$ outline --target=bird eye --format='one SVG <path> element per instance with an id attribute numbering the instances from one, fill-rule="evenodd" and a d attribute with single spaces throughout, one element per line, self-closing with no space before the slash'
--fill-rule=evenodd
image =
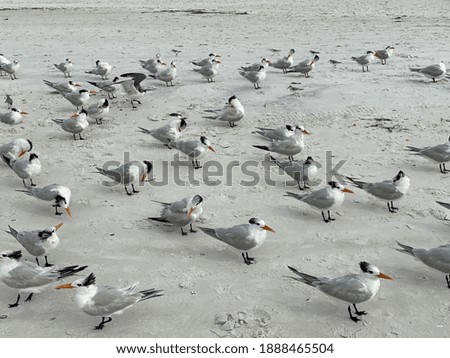
<path id="1" fill-rule="evenodd" d="M 373 271 L 369 271 L 370 275 L 371 274 L 375 273 Z"/>

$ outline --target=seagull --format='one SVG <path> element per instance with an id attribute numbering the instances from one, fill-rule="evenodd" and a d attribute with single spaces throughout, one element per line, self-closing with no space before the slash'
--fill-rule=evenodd
<path id="1" fill-rule="evenodd" d="M 450 210 L 450 203 L 446 203 L 438 201 L 436 201 L 437 203 L 446 208 Z"/>
<path id="2" fill-rule="evenodd" d="M 119 166 L 119 167 L 112 169 L 104 169 L 96 166 L 97 172 L 113 180 L 108 182 L 104 181 L 101 183 L 106 186 L 116 186 L 120 184 L 124 185 L 124 189 L 129 197 L 135 193 L 139 193 L 139 191 L 135 190 L 134 184 L 142 185 L 148 177 L 153 167 L 152 163 L 148 161 L 132 161 L 130 162 Z M 126 187 L 131 185 L 132 189 L 131 194 Z"/>
<path id="3" fill-rule="evenodd" d="M 187 197 L 173 203 L 166 203 L 153 200 L 155 202 L 162 204 L 164 207 L 161 212 L 161 217 L 150 217 L 149 219 L 160 222 L 170 223 L 177 227 L 180 227 L 183 236 L 188 235 L 182 228 L 190 224 L 190 232 L 193 233 L 198 232 L 193 229 L 193 223 L 199 219 L 203 212 L 202 203 L 203 205 L 203 199 L 199 194 L 192 197 Z"/>
<path id="4" fill-rule="evenodd" d="M 218 54 L 214 53 L 210 53 L 208 57 L 201 60 L 197 60 L 189 61 L 196 66 L 201 67 L 202 67 L 212 62 L 213 58 L 214 59 L 222 57 Z"/>
<path id="5" fill-rule="evenodd" d="M 188 156 L 192 161 L 194 169 L 199 169 L 203 167 L 200 164 L 199 159 L 203 158 L 206 154 L 208 150 L 215 152 L 215 151 L 212 147 L 210 142 L 205 136 L 201 136 L 199 141 L 194 140 L 182 141 L 179 140 L 174 143 L 174 147 L 180 151 Z"/>
<path id="6" fill-rule="evenodd" d="M 17 108 L 12 107 L 10 112 L 2 113 L 0 113 L 0 121 L 7 124 L 15 125 L 21 123 L 23 120 L 23 115 L 28 115 L 28 113 Z"/>
<path id="7" fill-rule="evenodd" d="M 384 65 L 386 64 L 386 60 L 392 56 L 394 52 L 395 48 L 392 46 L 388 46 L 384 49 L 375 51 L 375 57 L 376 57 L 381 60 L 381 64 Z"/>
<path id="8" fill-rule="evenodd" d="M 393 201 L 396 201 L 402 198 L 408 192 L 410 185 L 410 179 L 403 171 L 399 171 L 397 175 L 393 179 L 380 182 L 370 183 L 365 182 L 356 180 L 350 177 L 345 177 L 350 181 L 359 188 L 378 198 L 382 200 L 387 201 L 387 205 L 388 209 L 391 213 L 395 213 L 398 208 L 394 206 Z"/>
<path id="9" fill-rule="evenodd" d="M 310 134 L 310 132 L 306 130 L 303 126 L 296 125 L 296 126 L 291 125 L 287 125 L 282 127 L 276 128 L 272 128 L 254 127 L 258 130 L 255 132 L 268 139 L 275 140 L 284 140 L 289 138 L 293 135 L 299 131 L 305 134 Z"/>
<path id="10" fill-rule="evenodd" d="M 58 92 L 62 94 L 63 93 L 71 93 L 76 91 L 78 86 L 79 88 L 81 85 L 77 83 L 72 81 L 56 83 L 57 82 L 52 82 L 45 80 L 43 80 L 45 84 L 54 89 Z"/>
<path id="11" fill-rule="evenodd" d="M 290 266 L 287 267 L 299 277 L 288 277 L 295 280 L 309 285 L 330 296 L 349 303 L 348 310 L 351 320 L 358 323 L 361 319 L 357 316 L 366 315 L 366 311 L 359 311 L 355 305 L 361 303 L 371 300 L 377 293 L 380 287 L 380 278 L 388 280 L 392 280 L 392 278 L 383 273 L 375 266 L 363 261 L 359 265 L 362 273 L 356 274 L 350 274 L 335 278 L 321 277 L 317 277 L 300 272 L 296 269 Z M 353 306 L 356 316 L 352 316 L 351 305 Z"/>
<path id="12" fill-rule="evenodd" d="M 128 79 L 121 80 L 116 82 L 117 84 L 121 84 L 127 98 L 129 98 L 131 102 L 132 108 L 136 108 L 134 102 L 141 104 L 140 100 L 145 94 L 148 90 L 141 87 L 140 83 L 148 77 L 142 73 L 126 73 L 121 75 L 121 77 L 125 77 Z"/>
<path id="13" fill-rule="evenodd" d="M 447 285 L 450 290 L 450 244 L 442 245 L 434 248 L 428 249 L 424 249 L 414 248 L 410 246 L 404 245 L 397 241 L 397 244 L 403 249 L 395 249 L 398 251 L 412 256 L 420 261 L 426 265 L 432 268 L 444 273 Z"/>
<path id="14" fill-rule="evenodd" d="M 335 69 L 337 65 L 343 63 L 341 62 L 336 60 L 330 59 L 328 62 L 332 64 Z"/>
<path id="15" fill-rule="evenodd" d="M 92 90 L 90 91 L 83 89 L 82 90 L 70 92 L 62 92 L 63 97 L 65 98 L 74 105 L 77 109 L 77 110 L 90 100 L 90 95 L 92 94 L 96 94 L 96 91 Z"/>
<path id="16" fill-rule="evenodd" d="M 202 117 L 204 118 L 222 121 L 228 122 L 231 128 L 236 127 L 236 122 L 240 121 L 243 117 L 245 113 L 244 107 L 242 105 L 235 95 L 233 95 L 228 99 L 228 103 L 221 109 L 213 110 L 205 110 L 205 112 L 214 113 L 214 115 L 206 116 Z"/>
<path id="17" fill-rule="evenodd" d="M 309 72 L 313 70 L 315 66 L 315 63 L 320 59 L 318 55 L 314 55 L 316 56 L 311 60 L 307 59 L 298 63 L 297 65 L 289 67 L 286 71 L 286 73 L 294 72 L 298 72 L 305 75 L 305 78 L 309 77 Z"/>
<path id="18" fill-rule="evenodd" d="M 85 110 L 87 114 L 90 118 L 95 119 L 97 124 L 102 124 L 102 121 L 105 116 L 109 113 L 109 103 L 107 99 L 102 99 L 97 103 L 93 104 L 90 106 Z"/>
<path id="19" fill-rule="evenodd" d="M 112 70 L 112 66 L 108 63 L 106 62 L 102 62 L 99 60 L 97 60 L 96 63 L 96 67 L 93 69 L 89 71 L 87 71 L 84 73 L 97 75 L 101 76 L 102 80 L 107 80 L 108 75 L 110 74 Z"/>
<path id="20" fill-rule="evenodd" d="M 59 224 L 42 230 L 24 231 L 19 232 L 10 226 L 9 226 L 9 231 L 5 231 L 12 235 L 26 250 L 30 255 L 34 256 L 38 265 L 40 265 L 39 261 L 39 257 L 45 256 L 45 267 L 54 266 L 48 263 L 48 254 L 59 246 L 60 240 L 56 232 L 64 223 Z"/>
<path id="21" fill-rule="evenodd" d="M 99 82 L 86 81 L 89 83 L 94 86 L 99 88 L 107 93 L 109 99 L 112 99 L 116 97 L 114 93 L 118 91 L 118 86 L 114 86 L 119 79 L 120 78 L 116 76 L 111 82 L 111 80 L 97 81 Z"/>
<path id="22" fill-rule="evenodd" d="M 10 64 L 11 62 L 11 61 L 7 59 L 4 55 L 0 53 L 0 76 L 6 76 L 6 72 L 3 70 L 1 68 L 2 65 Z"/>
<path id="23" fill-rule="evenodd" d="M 249 66 L 242 66 L 241 65 L 240 70 L 249 71 L 258 71 L 262 65 L 266 70 L 268 65 L 272 62 L 265 58 L 263 58 L 260 63 L 255 63 Z"/>
<path id="24" fill-rule="evenodd" d="M 169 86 L 169 81 L 172 87 L 173 85 L 173 81 L 177 75 L 177 71 L 176 64 L 173 60 L 167 68 L 160 71 L 153 75 L 150 75 L 150 77 L 154 78 L 166 83 L 166 86 Z"/>
<path id="25" fill-rule="evenodd" d="M 212 63 L 208 63 L 203 66 L 199 68 L 196 68 L 193 70 L 199 73 L 204 77 L 207 79 L 208 83 L 213 82 L 213 77 L 214 77 L 218 74 L 219 64 L 222 62 L 218 59 L 214 58 L 211 62 Z"/>
<path id="26" fill-rule="evenodd" d="M 11 159 L 5 156 L 2 157 L 7 164 L 22 180 L 25 187 L 27 187 L 25 180 L 27 179 L 30 180 L 30 186 L 37 186 L 33 182 L 33 178 L 41 173 L 41 164 L 37 154 L 31 153 L 28 160 L 20 158 L 16 159 Z"/>
<path id="27" fill-rule="evenodd" d="M 57 184 L 52 184 L 41 188 L 33 187 L 29 188 L 26 190 L 15 190 L 20 192 L 24 192 L 28 195 L 39 199 L 45 201 L 55 201 L 55 205 L 51 205 L 55 208 L 55 215 L 62 215 L 62 213 L 58 212 L 58 208 L 63 206 L 68 216 L 71 218 L 70 204 L 71 194 L 71 190 L 67 187 Z"/>
<path id="28" fill-rule="evenodd" d="M 443 61 L 438 64 L 431 65 L 427 67 L 423 68 L 410 68 L 411 71 L 420 73 L 424 75 L 425 77 L 430 78 L 435 82 L 442 79 L 446 76 L 446 67 Z"/>
<path id="29" fill-rule="evenodd" d="M 300 190 L 309 189 L 306 183 L 314 179 L 317 175 L 318 170 L 316 165 L 312 157 L 309 155 L 305 161 L 279 161 L 271 156 L 270 159 L 287 174 L 297 182 Z"/>
<path id="30" fill-rule="evenodd" d="M 369 71 L 368 68 L 369 64 L 373 62 L 375 58 L 375 52 L 373 51 L 367 51 L 366 55 L 361 56 L 357 57 L 352 57 L 350 58 L 358 63 L 358 64 L 362 66 L 363 73 L 367 71 L 365 70 Z"/>
<path id="31" fill-rule="evenodd" d="M 161 60 L 161 56 L 158 52 L 155 57 L 155 59 L 144 60 L 140 60 L 141 67 L 148 71 L 152 74 L 155 74 L 164 68 L 167 65 Z"/>
<path id="32" fill-rule="evenodd" d="M 10 75 L 10 78 L 13 80 L 17 79 L 17 72 L 19 71 L 20 67 L 20 65 L 18 60 L 13 60 L 13 62 L 12 63 L 8 63 L 0 64 L 0 71 L 2 71 Z"/>
<path id="33" fill-rule="evenodd" d="M 13 100 L 10 95 L 6 94 L 6 97 L 5 102 L 8 106 L 8 109 L 11 109 L 13 105 Z"/>
<path id="34" fill-rule="evenodd" d="M 354 193 L 351 190 L 344 187 L 340 184 L 334 181 L 330 181 L 326 187 L 314 191 L 309 194 L 305 194 L 299 195 L 291 192 L 287 192 L 285 196 L 289 196 L 306 203 L 309 205 L 321 210 L 322 217 L 324 222 L 326 223 L 336 220 L 330 216 L 330 209 L 337 208 L 343 204 L 345 197 L 344 193 Z M 324 212 L 327 209 L 328 217 L 326 219 Z"/>
<path id="35" fill-rule="evenodd" d="M 170 148 L 176 141 L 180 139 L 182 135 L 182 131 L 186 128 L 187 124 L 186 121 L 187 117 L 185 117 L 178 113 L 171 113 L 170 116 L 173 117 L 178 117 L 163 126 L 155 129 L 150 130 L 140 127 L 138 127 L 142 133 L 148 134 L 152 136 L 159 141 L 163 143 Z"/>
<path id="36" fill-rule="evenodd" d="M 65 78 L 69 77 L 73 77 L 71 76 L 71 72 L 73 71 L 73 65 L 72 61 L 68 58 L 66 58 L 65 62 L 60 63 L 58 64 L 54 64 L 55 67 L 62 72 L 65 76 Z"/>
<path id="37" fill-rule="evenodd" d="M 199 227 L 204 233 L 233 247 L 242 252 L 242 256 L 244 260 L 245 264 L 249 265 L 255 263 L 255 258 L 248 256 L 248 251 L 259 248 L 264 242 L 266 238 L 267 231 L 274 232 L 272 228 L 266 225 L 264 221 L 258 218 L 251 218 L 248 224 L 237 225 L 232 227 L 212 229 L 211 228 Z"/>
<path id="38" fill-rule="evenodd" d="M 408 150 L 412 152 L 416 155 L 419 155 L 439 164 L 439 168 L 441 173 L 446 173 L 450 171 L 446 167 L 445 163 L 450 161 L 450 136 L 446 143 L 440 144 L 434 146 L 430 146 L 419 148 L 411 146 L 407 146 Z"/>
<path id="39" fill-rule="evenodd" d="M 285 74 L 288 68 L 293 65 L 293 56 L 296 50 L 292 49 L 288 52 L 288 55 L 284 57 L 279 59 L 276 61 L 271 63 L 269 66 L 277 69 L 281 69 Z"/>
<path id="40" fill-rule="evenodd" d="M 74 114 L 68 119 L 50 119 L 55 123 L 59 125 L 65 131 L 73 135 L 74 140 L 76 140 L 76 134 L 78 134 L 80 140 L 86 139 L 81 137 L 81 133 L 89 126 L 89 122 L 87 120 L 87 111 L 83 109 L 82 110 Z"/>
<path id="41" fill-rule="evenodd" d="M 21 262 L 20 259 L 22 255 L 21 251 L 9 251 L 0 253 L 0 280 L 8 286 L 18 290 L 17 302 L 9 304 L 9 308 L 18 307 L 21 295 L 26 292 L 28 296 L 25 302 L 30 301 L 35 293 L 39 293 L 43 291 L 50 285 L 62 279 L 73 275 L 83 270 L 88 266 L 69 266 L 59 269 L 54 269 L 50 267 L 42 267 L 32 262 Z"/>
<path id="42" fill-rule="evenodd" d="M 130 286 L 122 288 L 117 288 L 109 286 L 103 287 L 96 286 L 96 276 L 92 273 L 85 278 L 79 279 L 70 284 L 59 285 L 55 289 L 75 289 L 75 300 L 80 308 L 87 314 L 91 316 L 102 316 L 102 320 L 100 324 L 94 327 L 95 330 L 102 330 L 105 324 L 112 321 L 111 315 L 118 314 L 122 314 L 125 309 L 132 307 L 136 303 L 149 299 L 163 296 L 162 291 L 153 288 L 136 292 L 137 282 Z"/>
<path id="43" fill-rule="evenodd" d="M 238 70 L 239 74 L 248 80 L 252 83 L 253 83 L 255 89 L 260 89 L 260 82 L 262 82 L 266 77 L 266 71 L 264 66 L 260 66 L 258 71 L 247 71 L 240 69 Z"/>
<path id="44" fill-rule="evenodd" d="M 33 149 L 33 143 L 28 139 L 19 138 L 7 143 L 0 146 L 0 157 L 3 159 L 4 156 L 11 160 L 16 159 L 21 157 L 25 154 Z"/>

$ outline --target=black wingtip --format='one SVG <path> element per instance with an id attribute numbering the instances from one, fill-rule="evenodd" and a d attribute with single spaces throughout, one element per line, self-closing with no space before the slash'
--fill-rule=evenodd
<path id="1" fill-rule="evenodd" d="M 266 146 L 254 145 L 253 146 L 253 147 L 264 150 L 269 151 L 271 150 Z"/>

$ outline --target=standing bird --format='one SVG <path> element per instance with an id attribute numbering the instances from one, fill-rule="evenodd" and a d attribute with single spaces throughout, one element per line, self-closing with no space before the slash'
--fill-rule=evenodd
<path id="1" fill-rule="evenodd" d="M 72 61 L 68 58 L 66 58 L 65 62 L 60 63 L 58 64 L 54 64 L 54 66 L 64 74 L 65 78 L 70 77 L 72 77 L 71 74 L 73 70 L 73 65 Z"/>
<path id="2" fill-rule="evenodd" d="M 0 253 L 0 280 L 8 286 L 19 291 L 16 302 L 9 305 L 10 309 L 19 305 L 21 294 L 25 293 L 29 294 L 25 302 L 30 301 L 35 293 L 43 292 L 47 287 L 64 278 L 69 277 L 85 269 L 88 266 L 69 266 L 59 269 L 54 269 L 50 267 L 42 267 L 32 262 L 21 262 L 20 259 L 22 255 L 21 251 L 9 251 Z"/>
<path id="3" fill-rule="evenodd" d="M 251 65 L 247 66 L 242 66 L 241 65 L 240 70 L 249 71 L 258 71 L 261 66 L 263 66 L 266 70 L 267 68 L 271 62 L 268 59 L 264 58 L 259 63 L 255 63 Z"/>
<path id="4" fill-rule="evenodd" d="M 287 69 L 293 65 L 293 56 L 296 50 L 292 49 L 288 52 L 288 55 L 275 61 L 270 63 L 269 66 L 277 69 L 281 69 L 285 74 L 287 70 Z"/>
<path id="5" fill-rule="evenodd" d="M 206 154 L 208 150 L 215 152 L 215 151 L 212 147 L 210 142 L 205 136 L 201 136 L 199 141 L 194 140 L 184 141 L 176 141 L 173 146 L 180 151 L 188 156 L 192 161 L 194 169 L 199 169 L 203 167 L 200 164 L 199 159 L 203 158 Z"/>
<path id="6" fill-rule="evenodd" d="M 148 75 L 151 77 L 159 80 L 166 83 L 166 86 L 169 86 L 169 82 L 173 87 L 173 81 L 177 75 L 177 71 L 176 64 L 173 60 L 168 67 L 164 69 L 161 70 L 155 74 Z"/>
<path id="7" fill-rule="evenodd" d="M 260 89 L 260 82 L 262 82 L 266 77 L 266 70 L 264 66 L 260 66 L 258 70 L 256 71 L 247 71 L 240 69 L 238 70 L 239 74 L 248 80 L 252 83 L 253 83 L 255 89 Z"/>
<path id="8" fill-rule="evenodd" d="M 363 72 L 369 71 L 368 67 L 370 63 L 371 63 L 374 61 L 375 57 L 375 52 L 373 51 L 367 51 L 366 55 L 364 55 L 357 57 L 352 57 L 350 58 L 358 63 L 362 68 Z"/>
<path id="9" fill-rule="evenodd" d="M 59 246 L 60 240 L 56 232 L 64 223 L 59 224 L 42 230 L 24 231 L 19 232 L 10 226 L 9 227 L 9 231 L 5 231 L 12 235 L 26 250 L 30 254 L 35 257 L 37 264 L 40 265 L 39 261 L 39 257 L 45 256 L 45 267 L 54 266 L 48 263 L 48 254 Z"/>
<path id="10" fill-rule="evenodd" d="M 369 301 L 376 295 L 380 287 L 380 278 L 390 280 L 392 280 L 392 278 L 384 274 L 375 266 L 363 261 L 359 265 L 362 273 L 358 274 L 350 274 L 336 278 L 320 277 L 316 277 L 308 274 L 302 273 L 290 266 L 287 267 L 299 277 L 288 277 L 316 288 L 320 291 L 330 296 L 349 303 L 348 310 L 351 320 L 357 322 L 361 320 L 358 316 L 368 314 L 364 311 L 359 311 L 356 306 L 357 304 Z M 352 316 L 351 305 L 353 305 L 356 316 Z"/>
<path id="11" fill-rule="evenodd" d="M 289 196 L 306 203 L 311 206 L 321 210 L 322 217 L 324 222 L 327 223 L 336 220 L 330 216 L 330 209 L 338 208 L 343 204 L 345 197 L 345 193 L 354 193 L 351 190 L 344 187 L 340 184 L 334 181 L 330 181 L 326 187 L 319 189 L 308 194 L 299 195 L 289 192 L 287 192 L 285 196 Z M 324 211 L 327 210 L 328 217 L 326 219 Z"/>
<path id="12" fill-rule="evenodd" d="M 5 76 L 7 75 L 5 71 L 1 69 L 2 65 L 10 64 L 12 62 L 6 58 L 1 52 L 0 54 L 0 76 Z"/>
<path id="13" fill-rule="evenodd" d="M 166 65 L 161 59 L 161 56 L 158 52 L 155 57 L 155 59 L 150 59 L 146 61 L 142 60 L 140 60 L 141 67 L 148 71 L 152 74 L 155 74 L 163 69 Z"/>
<path id="14" fill-rule="evenodd" d="M 447 72 L 446 71 L 446 67 L 443 61 L 438 64 L 431 65 L 423 68 L 411 68 L 409 69 L 413 72 L 417 72 L 424 75 L 425 77 L 430 78 L 435 82 L 444 78 L 445 78 Z"/>
<path id="15" fill-rule="evenodd" d="M 450 136 L 446 143 L 440 144 L 434 146 L 430 146 L 419 148 L 411 146 L 407 146 L 408 150 L 412 152 L 416 155 L 419 155 L 439 164 L 440 172 L 444 174 L 450 171 L 446 167 L 445 163 L 450 161 Z"/>
<path id="16" fill-rule="evenodd" d="M 170 223 L 177 227 L 180 227 L 183 236 L 188 235 L 182 228 L 190 224 L 190 232 L 194 233 L 198 232 L 193 228 L 193 223 L 199 219 L 203 212 L 202 203 L 203 205 L 203 199 L 199 194 L 192 197 L 187 197 L 173 203 L 166 203 L 153 200 L 155 202 L 162 204 L 164 207 L 161 212 L 161 217 L 150 217 L 149 219 L 160 222 Z"/>
<path id="17" fill-rule="evenodd" d="M 313 70 L 315 66 L 315 63 L 320 59 L 318 55 L 314 55 L 316 56 L 312 59 L 313 60 L 307 59 L 298 63 L 297 65 L 289 67 L 286 73 L 297 72 L 302 74 L 305 75 L 305 78 L 309 77 L 309 72 Z"/>
<path id="18" fill-rule="evenodd" d="M 243 224 L 225 228 L 219 228 L 215 229 L 200 227 L 199 228 L 208 235 L 225 243 L 241 251 L 245 264 L 249 265 L 255 263 L 255 258 L 249 257 L 248 251 L 259 248 L 264 242 L 266 238 L 267 231 L 274 232 L 272 228 L 266 225 L 264 221 L 258 218 L 251 218 L 248 224 Z"/>
<path id="19" fill-rule="evenodd" d="M 6 94 L 6 97 L 5 102 L 8 106 L 8 109 L 11 109 L 13 105 L 13 100 L 10 95 Z"/>
<path id="20" fill-rule="evenodd" d="M 122 288 L 117 288 L 109 286 L 103 287 L 95 286 L 96 276 L 92 273 L 85 278 L 79 279 L 70 284 L 59 285 L 55 289 L 75 289 L 75 300 L 78 306 L 87 314 L 91 316 L 102 316 L 102 320 L 100 324 L 94 327 L 95 330 L 102 330 L 105 324 L 112 321 L 111 315 L 118 314 L 122 314 L 125 309 L 132 307 L 136 303 L 152 298 L 163 296 L 162 291 L 153 288 L 136 292 L 137 282 L 130 286 Z"/>
<path id="21" fill-rule="evenodd" d="M 199 68 L 196 68 L 193 70 L 199 73 L 204 77 L 207 79 L 208 83 L 213 82 L 213 78 L 218 74 L 219 64 L 222 62 L 218 59 L 214 58 L 211 62 L 212 63 L 208 63 L 203 66 Z"/>
<path id="22" fill-rule="evenodd" d="M 312 157 L 309 155 L 305 161 L 279 161 L 271 156 L 271 160 L 280 168 L 287 174 L 297 182 L 300 190 L 309 189 L 306 183 L 314 179 L 317 175 L 318 170 L 316 165 Z"/>
<path id="23" fill-rule="evenodd" d="M 442 245 L 428 250 L 426 249 L 420 249 L 405 245 L 397 241 L 397 244 L 403 249 L 395 249 L 398 251 L 412 256 L 426 265 L 432 268 L 444 273 L 447 285 L 450 290 L 450 244 Z"/>
<path id="24" fill-rule="evenodd" d="M 386 60 L 392 56 L 394 52 L 395 48 L 394 47 L 389 45 L 384 49 L 375 51 L 375 57 L 376 57 L 381 60 L 381 64 L 384 65 L 386 64 Z"/>
<path id="25" fill-rule="evenodd" d="M 13 80 L 17 79 L 17 74 L 20 68 L 20 65 L 18 60 L 13 60 L 13 62 L 8 63 L 0 64 L 0 71 L 2 71 L 11 76 L 9 77 Z"/>
<path id="26" fill-rule="evenodd" d="M 385 201 L 387 201 L 387 207 L 390 212 L 395 213 L 398 208 L 394 206 L 393 200 L 394 202 L 402 198 L 408 192 L 410 185 L 410 181 L 409 177 L 405 175 L 403 171 L 399 171 L 397 175 L 393 179 L 380 182 L 370 183 L 365 182 L 356 180 L 350 177 L 345 177 L 350 181 L 359 188 L 374 196 L 375 197 Z"/>
<path id="27" fill-rule="evenodd" d="M 94 86 L 99 88 L 107 93 L 109 99 L 111 99 L 116 98 L 115 93 L 116 92 L 120 89 L 116 86 L 115 87 L 116 82 L 120 79 L 116 76 L 113 80 L 105 80 L 96 82 L 88 81 L 87 82 Z"/>
<path id="28" fill-rule="evenodd" d="M 81 133 L 89 126 L 89 122 L 87 120 L 87 111 L 83 109 L 77 113 L 73 114 L 70 118 L 66 119 L 50 119 L 55 123 L 59 125 L 65 131 L 72 134 L 75 141 L 78 133 L 80 141 L 86 139 L 81 137 Z"/>
<path id="29" fill-rule="evenodd" d="M 214 53 L 210 53 L 208 57 L 201 60 L 197 60 L 189 61 L 196 66 L 201 67 L 202 67 L 212 62 L 213 59 L 217 59 L 221 57 L 219 54 Z"/>
<path id="30" fill-rule="evenodd" d="M 182 134 L 182 130 L 186 128 L 187 124 L 185 120 L 188 118 L 178 113 L 171 113 L 170 116 L 173 117 L 177 117 L 177 119 L 172 120 L 164 126 L 150 130 L 140 127 L 138 127 L 142 133 L 148 134 L 150 135 L 167 146 L 171 149 L 172 145 L 181 138 Z"/>
<path id="31" fill-rule="evenodd" d="M 55 208 L 55 215 L 62 215 L 62 213 L 58 212 L 58 208 L 63 206 L 68 216 L 71 218 L 71 212 L 69 207 L 71 198 L 71 190 L 67 187 L 57 184 L 52 184 L 41 188 L 33 187 L 26 190 L 16 190 L 20 192 L 24 192 L 28 195 L 44 201 L 55 201 L 54 205 L 51 206 Z"/>
<path id="32" fill-rule="evenodd" d="M 16 159 L 21 157 L 25 154 L 33 149 L 33 145 L 31 141 L 27 139 L 20 138 L 0 146 L 0 156 L 3 160 L 3 156 L 4 156 L 11 160 Z"/>
<path id="33" fill-rule="evenodd" d="M 97 124 L 102 124 L 103 119 L 109 112 L 109 103 L 107 99 L 101 99 L 99 102 L 91 105 L 86 109 L 87 116 L 88 116 L 93 119 L 95 119 Z"/>
<path id="34" fill-rule="evenodd" d="M 112 67 L 109 63 L 105 62 L 101 62 L 100 60 L 96 60 L 96 67 L 89 71 L 87 71 L 84 73 L 97 75 L 101 76 L 102 80 L 107 80 L 108 75 L 112 72 Z"/>
<path id="35" fill-rule="evenodd" d="M 75 92 L 81 85 L 77 83 L 72 81 L 56 83 L 57 82 L 52 82 L 45 80 L 43 80 L 44 83 L 58 92 L 62 94 L 63 93 L 68 93 Z"/>
<path id="36" fill-rule="evenodd" d="M 242 105 L 235 95 L 233 95 L 228 99 L 228 103 L 221 109 L 213 110 L 205 110 L 205 112 L 214 113 L 214 115 L 206 116 L 202 118 L 205 118 L 228 122 L 231 128 L 235 127 L 236 125 L 235 123 L 241 120 L 245 113 L 244 107 Z"/>
<path id="37" fill-rule="evenodd" d="M 82 108 L 90 99 L 90 95 L 92 94 L 96 94 L 96 91 L 92 90 L 90 91 L 83 89 L 82 90 L 70 92 L 62 92 L 63 97 L 65 98 L 77 108 L 77 111 L 80 107 Z"/>
<path id="38" fill-rule="evenodd" d="M 121 80 L 116 82 L 116 84 L 121 84 L 127 98 L 129 98 L 131 102 L 132 108 L 136 108 L 134 102 L 141 104 L 140 100 L 145 94 L 148 91 L 142 87 L 141 87 L 140 83 L 148 77 L 142 73 L 127 73 L 120 76 L 128 79 Z"/>
<path id="39" fill-rule="evenodd" d="M 4 113 L 0 113 L 0 121 L 6 124 L 16 125 L 17 124 L 21 123 L 23 120 L 23 115 L 28 115 L 28 113 L 19 109 L 15 108 L 11 108 L 11 111 L 9 112 Z"/>
<path id="40" fill-rule="evenodd" d="M 119 167 L 112 169 L 105 169 L 97 167 L 96 168 L 99 173 L 113 180 L 108 182 L 103 181 L 102 184 L 109 187 L 118 185 L 122 183 L 127 194 L 127 195 L 131 196 L 135 193 L 139 193 L 139 191 L 135 190 L 134 184 L 142 185 L 148 177 L 153 167 L 152 163 L 148 161 L 132 161 L 130 162 L 119 166 Z M 132 186 L 132 193 L 128 192 L 127 186 Z"/>
<path id="41" fill-rule="evenodd" d="M 11 159 L 3 155 L 3 159 L 7 164 L 22 180 L 25 187 L 27 187 L 25 180 L 27 179 L 30 180 L 30 186 L 32 187 L 37 186 L 33 182 L 33 178 L 41 173 L 41 165 L 40 161 L 38 157 L 35 153 L 31 153 L 28 160 L 19 158 L 20 159 Z"/>

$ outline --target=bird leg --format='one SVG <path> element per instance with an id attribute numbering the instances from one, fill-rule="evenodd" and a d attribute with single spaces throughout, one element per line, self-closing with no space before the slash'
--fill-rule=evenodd
<path id="1" fill-rule="evenodd" d="M 48 261 L 48 259 L 46 255 L 45 258 L 45 267 L 52 267 L 53 265 L 54 264 L 49 264 Z"/>
<path id="2" fill-rule="evenodd" d="M 182 236 L 187 236 L 188 234 L 184 231 L 182 227 L 181 226 L 181 230 Z"/>
<path id="3" fill-rule="evenodd" d="M 133 104 L 134 100 L 131 100 L 132 109 L 133 108 L 137 108 L 134 104 L 134 102 Z"/>
<path id="4" fill-rule="evenodd" d="M 302 188 L 301 183 L 299 180 L 298 184 L 299 190 L 303 191 L 306 187 L 306 186 L 303 182 L 303 186 Z"/>
<path id="5" fill-rule="evenodd" d="M 197 231 L 198 230 L 194 230 L 193 227 L 192 222 L 190 225 L 190 232 L 192 233 L 196 233 Z"/>
<path id="6" fill-rule="evenodd" d="M 391 213 L 395 213 L 395 212 L 397 211 L 394 211 L 399 209 L 396 207 L 394 207 L 393 201 L 387 203 L 388 208 Z"/>
<path id="7" fill-rule="evenodd" d="M 134 193 L 139 193 L 139 191 L 135 190 L 134 185 L 135 184 L 131 184 L 133 192 Z"/>
<path id="8" fill-rule="evenodd" d="M 17 297 L 17 299 L 15 303 L 11 304 L 9 304 L 9 308 L 18 307 L 20 299 L 20 292 Z"/>
<path id="9" fill-rule="evenodd" d="M 353 304 L 353 306 L 355 310 L 355 313 L 359 316 L 368 314 L 365 312 L 367 311 L 359 311 L 356 306 L 356 304 Z"/>
<path id="10" fill-rule="evenodd" d="M 242 256 L 244 260 L 245 264 L 249 265 L 255 263 L 255 258 L 253 258 L 249 257 L 247 251 L 245 254 L 243 253 L 242 252 Z"/>
<path id="11" fill-rule="evenodd" d="M 39 260 L 37 256 L 36 258 L 36 262 L 39 267 L 40 265 Z"/>
<path id="12" fill-rule="evenodd" d="M 330 221 L 326 219 L 323 211 L 321 212 L 322 216 L 322 217 L 325 223 L 328 223 Z"/>
<path id="13" fill-rule="evenodd" d="M 32 187 L 36 186 L 37 185 L 33 183 L 33 179 L 31 178 L 30 177 L 30 182 Z"/>
<path id="14" fill-rule="evenodd" d="M 98 119 L 96 119 L 96 124 L 100 125 L 101 123 L 102 125 L 102 118 Z"/>
<path id="15" fill-rule="evenodd" d="M 128 190 L 126 186 L 124 185 L 125 190 L 128 196 L 129 195 L 130 196 L 134 194 L 129 192 L 128 191 Z"/>
<path id="16" fill-rule="evenodd" d="M 94 330 L 102 330 L 105 324 L 112 321 L 112 318 L 110 317 L 109 316 L 107 320 L 105 320 L 105 317 L 102 317 L 102 319 L 101 323 L 97 326 L 94 327 Z"/>
<path id="17" fill-rule="evenodd" d="M 33 297 L 33 293 L 30 293 L 28 297 L 26 298 L 25 302 L 27 302 L 31 301 L 32 297 Z"/>
<path id="18" fill-rule="evenodd" d="M 198 169 L 202 168 L 202 167 L 197 159 L 193 160 L 192 162 L 194 166 L 194 169 Z"/>
<path id="19" fill-rule="evenodd" d="M 445 277 L 446 279 L 448 288 L 450 289 L 450 275 L 446 275 Z"/>
<path id="20" fill-rule="evenodd" d="M 361 321 L 361 319 L 357 317 L 352 315 L 351 311 L 351 307 L 350 304 L 348 307 L 348 311 L 351 319 L 355 322 Z"/>
<path id="21" fill-rule="evenodd" d="M 79 135 L 79 139 L 82 140 L 83 140 L 85 139 L 81 137 L 81 132 Z"/>
<path id="22" fill-rule="evenodd" d="M 75 134 L 73 134 L 73 137 L 75 141 L 77 140 Z"/>
<path id="23" fill-rule="evenodd" d="M 336 218 L 332 218 L 330 214 L 330 211 L 329 210 L 327 211 L 328 215 L 328 220 L 330 221 L 334 221 L 335 219 Z"/>
<path id="24" fill-rule="evenodd" d="M 440 172 L 444 174 L 448 173 L 449 171 L 450 173 L 450 170 L 446 169 L 445 163 L 441 163 L 443 164 L 439 164 Z"/>

